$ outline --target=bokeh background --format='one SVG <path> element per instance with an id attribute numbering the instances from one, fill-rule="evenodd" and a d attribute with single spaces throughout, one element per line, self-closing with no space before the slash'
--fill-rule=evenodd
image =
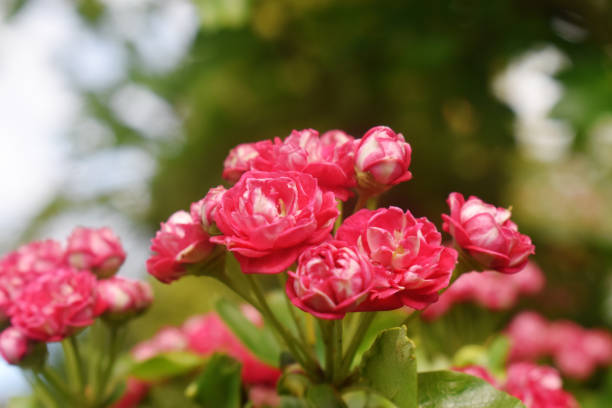
<path id="1" fill-rule="evenodd" d="M 238 143 L 286 135 L 292 130 L 310 127 L 323 131 L 340 127 L 357 138 L 374 125 L 385 124 L 402 133 L 413 147 L 413 180 L 396 188 L 383 197 L 383 203 L 402 206 L 439 224 L 448 192 L 461 191 L 511 208 L 522 231 L 531 235 L 537 247 L 536 259 L 548 277 L 547 289 L 536 298 L 520 304 L 518 308 L 535 308 L 552 319 L 571 318 L 588 327 L 612 327 L 612 2 L 605 0 L 433 0 L 428 2 L 379 0 L 1 0 L 0 11 L 0 254 L 30 240 L 48 237 L 64 239 L 75 225 L 110 226 L 121 236 L 129 255 L 123 274 L 144 277 L 149 240 L 163 219 L 204 195 L 210 187 L 221 183 L 222 162 L 229 149 Z M 132 342 L 149 336 L 163 324 L 178 324 L 188 315 L 206 309 L 219 288 L 207 280 L 188 279 L 169 286 L 156 285 L 158 301 L 149 315 L 140 320 Z M 612 407 L 612 378 L 603 371 L 579 387 L 587 407 Z M 17 370 L 0 366 L 0 401 L 26 390 Z"/>

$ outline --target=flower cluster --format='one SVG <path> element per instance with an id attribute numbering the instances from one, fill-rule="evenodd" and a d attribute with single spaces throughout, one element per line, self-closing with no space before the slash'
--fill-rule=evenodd
<path id="1" fill-rule="evenodd" d="M 6 255 L 0 259 L 0 312 L 11 324 L 0 335 L 0 352 L 10 364 L 20 364 L 39 343 L 59 341 L 73 335 L 93 323 L 96 318 L 113 315 L 117 318 L 123 314 L 135 314 L 147 308 L 152 301 L 151 288 L 145 283 L 114 277 L 125 258 L 125 253 L 118 238 L 108 228 L 92 229 L 80 227 L 75 229 L 69 237 L 65 249 L 60 242 L 49 240 L 29 243 Z M 121 290 L 111 287 L 121 281 Z"/>
<path id="2" fill-rule="evenodd" d="M 498 382 L 484 367 L 478 366 L 470 366 L 459 368 L 453 370 L 478 377 L 488 382 L 495 387 L 503 390 L 521 400 L 527 408 L 578 408 L 578 404 L 572 395 L 563 390 L 562 385 L 562 380 L 558 373 L 554 368 L 545 366 L 540 366 L 530 363 L 514 363 L 509 366 L 507 370 L 507 375 L 504 383 Z"/>
<path id="3" fill-rule="evenodd" d="M 400 182 L 410 180 L 411 148 L 402 135 L 383 125 L 371 129 L 359 140 L 338 129 L 320 135 L 313 129 L 294 131 L 286 138 L 239 145 L 231 150 L 224 164 L 224 177 L 235 184 L 227 188 L 220 186 L 211 189 L 205 197 L 191 205 L 191 214 L 180 211 L 171 216 L 152 241 L 152 255 L 147 264 L 149 272 L 163 282 L 168 283 L 189 273 L 194 264 L 205 264 L 212 255 L 224 250 L 234 253 L 243 273 L 275 274 L 287 271 L 297 260 L 297 267 L 288 273 L 286 293 L 295 306 L 323 319 L 342 319 L 347 312 L 392 310 L 405 306 L 420 310 L 438 300 L 439 292 L 448 286 L 458 258 L 457 250 L 444 245 L 439 231 L 432 222 L 396 207 L 360 210 L 348 217 L 340 225 L 338 202 L 345 201 L 353 194 L 353 189 L 358 193 L 357 208 L 364 206 L 366 201 Z M 508 210 L 498 209 L 473 197 L 466 201 L 454 192 L 449 199 L 452 214 L 444 216 L 444 228 L 454 236 L 456 246 L 490 269 L 505 273 L 515 272 L 523 268 L 534 248 L 527 236 L 519 234 Z M 334 225 L 339 228 L 332 237 Z"/>
<path id="4" fill-rule="evenodd" d="M 276 403 L 278 398 L 274 388 L 281 374 L 280 370 L 261 361 L 238 339 L 216 313 L 209 313 L 204 315 L 192 316 L 180 327 L 165 327 L 150 339 L 140 343 L 133 348 L 131 354 L 133 359 L 137 361 L 145 361 L 165 352 L 182 351 L 189 351 L 206 357 L 218 352 L 224 353 L 234 358 L 241 363 L 242 369 L 241 375 L 243 382 L 249 386 L 249 393 L 254 403 L 258 399 L 274 397 Z M 115 408 L 123 408 L 136 407 L 145 396 L 152 383 L 130 377 L 128 381 L 128 388 L 120 400 L 116 403 Z M 263 323 L 261 317 L 257 311 L 250 306 L 244 305 L 243 310 L 244 315 L 254 324 L 260 327 Z"/>
<path id="5" fill-rule="evenodd" d="M 501 274 L 494 271 L 470 272 L 462 275 L 441 295 L 439 300 L 424 310 L 422 316 L 428 320 L 434 320 L 445 314 L 454 304 L 472 302 L 490 310 L 507 310 L 515 305 L 520 295 L 528 295 L 537 293 L 544 287 L 545 277 L 537 265 L 533 262 L 529 262 L 522 271 L 515 274 Z"/>
<path id="6" fill-rule="evenodd" d="M 556 365 L 563 374 L 576 379 L 586 379 L 595 371 L 598 365 L 606 366 L 612 363 L 612 334 L 602 329 L 586 329 L 572 322 L 563 320 L 550 322 L 535 312 L 528 311 L 517 315 L 511 322 L 506 331 L 511 340 L 512 346 L 509 358 L 513 361 L 533 361 L 543 357 L 551 356 Z"/>

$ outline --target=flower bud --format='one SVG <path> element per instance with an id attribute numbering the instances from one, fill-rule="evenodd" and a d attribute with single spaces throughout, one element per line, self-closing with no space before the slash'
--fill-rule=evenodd
<path id="1" fill-rule="evenodd" d="M 46 357 L 46 348 L 45 344 L 34 341 L 30 339 L 20 330 L 14 327 L 9 327 L 0 333 L 0 353 L 8 364 L 24 366 L 37 366 L 41 365 Z"/>
<path id="2" fill-rule="evenodd" d="M 408 170 L 411 159 L 411 147 L 405 140 L 402 134 L 396 133 L 388 127 L 378 126 L 369 130 L 357 143 L 355 169 L 357 173 L 357 181 L 360 189 L 371 194 L 378 194 L 399 183 L 411 179 L 412 175 Z"/>
<path id="3" fill-rule="evenodd" d="M 342 319 L 346 313 L 354 310 L 366 297 L 373 284 L 373 278 L 372 267 L 365 257 L 361 255 L 356 247 L 349 246 L 341 241 L 328 241 L 316 247 L 310 248 L 303 252 L 298 261 L 298 266 L 296 272 L 289 272 L 286 288 L 287 295 L 295 306 L 322 319 Z"/>
<path id="4" fill-rule="evenodd" d="M 150 249 L 154 253 L 146 262 L 148 272 L 162 282 L 169 283 L 187 274 L 187 266 L 201 262 L 206 259 L 215 247 L 209 240 L 208 234 L 202 229 L 199 219 L 194 220 L 190 214 L 184 211 L 178 211 L 171 216 L 166 223 L 161 223 L 161 228 L 152 240 Z"/>
<path id="5" fill-rule="evenodd" d="M 191 215 L 194 220 L 201 220 L 202 227 L 209 235 L 218 235 L 220 232 L 216 226 L 215 219 L 217 209 L 226 190 L 223 186 L 218 186 L 214 188 L 211 188 L 204 198 L 192 204 L 190 209 Z"/>
<path id="6" fill-rule="evenodd" d="M 127 257 L 118 237 L 115 236 L 111 229 L 105 227 L 97 229 L 81 227 L 76 227 L 68 239 L 68 246 L 66 252 L 66 257 L 70 265 L 78 269 L 84 269 L 89 270 L 95 274 L 100 278 L 104 279 L 114 275 Z"/>
<path id="7" fill-rule="evenodd" d="M 115 321 L 128 319 L 144 312 L 151 304 L 153 300 L 153 292 L 151 286 L 146 282 L 135 280 L 131 280 L 120 277 L 113 277 L 109 279 L 100 281 L 98 285 L 98 306 L 102 316 L 110 320 Z"/>
<path id="8" fill-rule="evenodd" d="M 504 273 L 515 273 L 520 271 L 526 266 L 529 256 L 535 252 L 535 248 L 528 236 L 519 233 L 517 225 L 510 220 L 511 212 L 507 209 L 498 207 L 485 203 L 477 197 L 471 196 L 467 201 L 460 193 L 451 193 L 447 199 L 450 209 L 450 215 L 443 214 L 443 229 L 452 235 L 456 244 L 469 254 L 484 269 L 492 269 Z"/>
<path id="9" fill-rule="evenodd" d="M 259 141 L 261 142 L 240 144 L 232 149 L 224 162 L 223 178 L 231 182 L 237 182 L 243 174 L 251 169 L 251 166 L 254 160 L 259 156 L 260 152 L 272 148 L 273 144 L 271 140 Z"/>

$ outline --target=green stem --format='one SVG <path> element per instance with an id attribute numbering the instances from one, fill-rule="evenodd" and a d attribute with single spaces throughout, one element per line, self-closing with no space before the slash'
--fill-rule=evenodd
<path id="1" fill-rule="evenodd" d="M 358 193 L 358 198 L 352 213 L 353 214 L 362 209 L 365 208 L 370 197 L 367 195 L 363 193 Z"/>
<path id="2" fill-rule="evenodd" d="M 341 378 L 342 374 L 343 338 L 343 324 L 342 320 L 334 320 L 333 322 L 332 329 L 334 330 L 334 334 L 333 338 L 334 342 L 333 347 L 333 355 L 334 359 L 333 363 L 334 369 L 334 374 L 331 379 L 335 385 Z"/>
<path id="3" fill-rule="evenodd" d="M 284 296 L 285 300 L 287 303 L 287 309 L 289 309 L 289 313 L 297 330 L 298 335 L 304 344 L 306 344 L 306 332 L 303 325 L 302 326 L 302 321 L 295 312 L 295 307 L 291 301 L 288 296 Z M 285 290 L 286 279 L 282 279 L 284 274 L 278 273 L 278 280 L 281 286 L 281 290 Z"/>
<path id="4" fill-rule="evenodd" d="M 362 341 L 365 334 L 376 316 L 376 312 L 361 312 L 360 320 L 348 346 L 342 362 L 340 376 L 344 377 L 346 372 L 350 370 L 355 355 Z"/>
<path id="5" fill-rule="evenodd" d="M 115 363 L 116 362 L 119 349 L 119 338 L 118 334 L 120 327 L 113 325 L 109 325 L 109 350 L 107 363 L 102 372 L 98 384 L 98 389 L 95 390 L 94 399 L 96 406 L 104 399 Z"/>
<path id="6" fill-rule="evenodd" d="M 83 393 L 84 383 L 84 375 L 81 362 L 80 355 L 78 351 L 78 345 L 74 335 L 61 341 L 64 353 L 68 376 L 71 384 L 75 392 L 81 394 Z"/>
<path id="7" fill-rule="evenodd" d="M 291 353 L 302 366 L 308 371 L 315 375 L 318 375 L 318 365 L 301 347 L 300 343 L 291 333 L 286 330 L 276 317 L 268 304 L 262 289 L 257 280 L 250 274 L 245 274 L 250 284 L 254 294 L 258 301 L 260 308 L 260 310 L 265 320 L 269 321 L 270 323 L 278 333 Z"/>
<path id="8" fill-rule="evenodd" d="M 56 372 L 51 369 L 47 366 L 44 366 L 39 372 L 40 374 L 54 390 L 55 390 L 64 398 L 72 403 L 74 400 L 73 395 L 67 387 L 63 380 L 58 376 Z"/>
<path id="9" fill-rule="evenodd" d="M 48 385 L 44 383 L 36 373 L 33 373 L 34 381 L 28 380 L 36 396 L 43 405 L 48 408 L 60 408 L 60 404 L 56 401 L 53 395 L 49 389 L 48 390 Z"/>
<path id="10" fill-rule="evenodd" d="M 337 207 L 339 211 L 339 214 L 335 222 L 333 230 L 334 234 L 341 225 L 343 221 L 343 203 L 341 200 L 337 200 Z"/>
<path id="11" fill-rule="evenodd" d="M 318 319 L 325 348 L 325 375 L 327 379 L 331 382 L 334 376 L 334 356 L 335 336 L 336 332 L 332 322 L 327 320 Z"/>

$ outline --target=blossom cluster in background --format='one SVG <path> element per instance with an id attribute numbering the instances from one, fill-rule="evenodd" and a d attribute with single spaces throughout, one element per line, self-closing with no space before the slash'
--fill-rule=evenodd
<path id="1" fill-rule="evenodd" d="M 220 352 L 229 355 L 241 363 L 242 369 L 241 374 L 242 380 L 249 388 L 250 400 L 257 406 L 264 405 L 275 406 L 279 403 L 275 388 L 276 383 L 281 374 L 280 370 L 261 361 L 250 351 L 241 342 L 216 313 L 212 312 L 204 315 L 192 316 L 179 327 L 165 327 L 150 339 L 137 344 L 131 351 L 132 358 L 136 361 L 144 361 L 163 353 L 177 351 L 189 351 L 205 356 L 210 356 L 214 353 Z M 128 381 L 128 388 L 119 401 L 112 407 L 117 408 L 125 408 L 136 407 L 145 396 L 153 383 L 131 377 Z M 245 316 L 256 326 L 263 326 L 263 320 L 257 311 L 250 305 L 244 305 L 242 309 Z"/>
<path id="2" fill-rule="evenodd" d="M 515 361 L 534 361 L 551 356 L 558 369 L 565 375 L 577 379 L 583 380 L 591 376 L 598 366 L 609 366 L 612 362 L 612 336 L 608 331 L 601 329 L 586 329 L 573 322 L 565 320 L 549 321 L 536 312 L 526 311 L 516 316 L 505 331 L 511 340 L 510 360 Z"/>
<path id="3" fill-rule="evenodd" d="M 529 408 L 578 408 L 578 404 L 572 395 L 563 390 L 562 385 L 562 380 L 558 373 L 554 368 L 546 366 L 540 366 L 530 363 L 520 362 L 512 364 L 508 367 L 505 381 L 501 382 L 496 379 L 488 372 L 486 368 L 479 366 L 469 366 L 458 368 L 454 368 L 454 370 L 478 377 L 488 382 L 495 387 L 500 389 L 518 398 Z"/>
<path id="4" fill-rule="evenodd" d="M 514 306 L 521 295 L 532 295 L 542 290 L 545 284 L 545 276 L 534 262 L 529 262 L 524 269 L 514 274 L 501 274 L 494 271 L 471 272 L 461 275 L 440 297 L 438 301 L 423 311 L 422 317 L 428 320 L 436 319 L 445 314 L 453 305 L 461 303 L 472 302 L 490 310 L 507 310 Z"/>
<path id="5" fill-rule="evenodd" d="M 8 363 L 19 365 L 31 351 L 46 343 L 60 341 L 91 325 L 98 316 L 118 321 L 143 312 L 151 304 L 153 297 L 152 289 L 148 284 L 114 276 L 125 259 L 126 255 L 118 239 L 109 228 L 92 229 L 80 227 L 75 229 L 69 237 L 65 246 L 53 240 L 38 241 L 27 244 L 0 258 L 0 315 L 4 325 L 10 325 L 0 335 L 0 352 Z"/>

